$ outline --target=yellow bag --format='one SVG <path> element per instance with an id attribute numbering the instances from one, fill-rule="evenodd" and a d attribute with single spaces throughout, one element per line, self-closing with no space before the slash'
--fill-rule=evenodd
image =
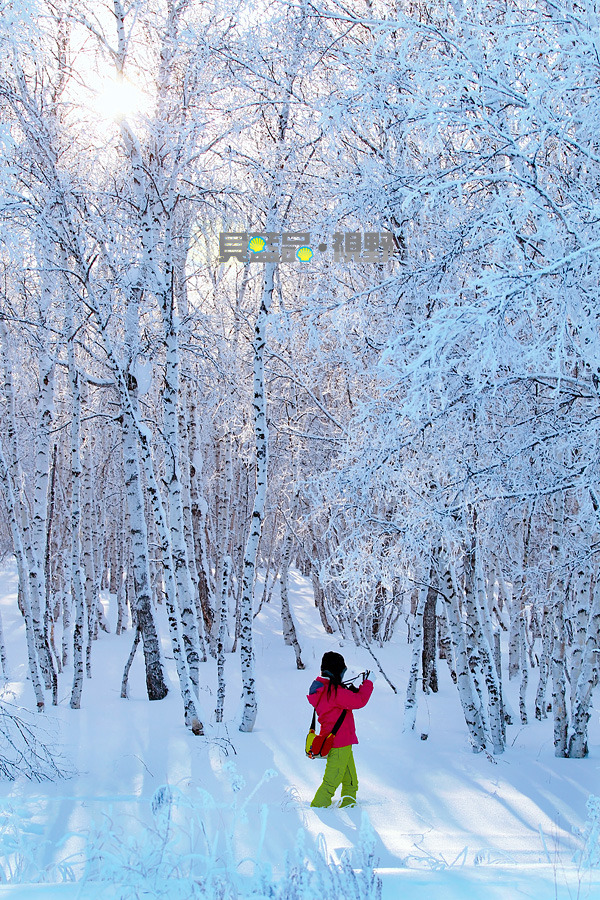
<path id="1" fill-rule="evenodd" d="M 311 757 L 311 750 L 315 735 L 316 737 L 314 728 L 311 728 L 308 733 L 306 739 L 305 748 L 305 752 L 307 756 Z"/>

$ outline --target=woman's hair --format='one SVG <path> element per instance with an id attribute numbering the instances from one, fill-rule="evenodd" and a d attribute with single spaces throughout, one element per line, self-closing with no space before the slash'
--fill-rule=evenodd
<path id="1" fill-rule="evenodd" d="M 342 679 L 346 669 L 346 665 L 342 655 L 333 651 L 329 651 L 323 655 L 321 663 L 321 674 L 325 677 L 329 677 L 329 684 L 327 690 L 327 697 L 329 698 L 332 686 L 337 693 L 337 689 L 342 683 Z"/>

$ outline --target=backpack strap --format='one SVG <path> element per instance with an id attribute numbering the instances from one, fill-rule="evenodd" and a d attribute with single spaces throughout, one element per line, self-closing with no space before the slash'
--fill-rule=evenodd
<path id="1" fill-rule="evenodd" d="M 341 726 L 344 720 L 347 711 L 344 709 L 338 718 L 331 732 L 331 734 L 335 736 L 338 730 Z"/>
<path id="2" fill-rule="evenodd" d="M 336 721 L 330 734 L 335 736 L 338 730 L 341 726 L 343 722 L 346 715 L 347 710 L 345 708 Z M 316 728 L 316 708 L 314 708 L 309 732 L 310 731 L 314 732 Z M 320 701 L 320 697 L 317 703 L 317 707 Z"/>

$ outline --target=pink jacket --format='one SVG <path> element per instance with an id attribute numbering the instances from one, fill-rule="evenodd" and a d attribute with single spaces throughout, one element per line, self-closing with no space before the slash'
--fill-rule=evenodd
<path id="1" fill-rule="evenodd" d="M 352 710 L 359 709 L 366 705 L 373 691 L 373 682 L 368 679 L 364 681 L 356 693 L 342 686 L 332 688 L 328 699 L 327 694 L 329 679 L 319 675 L 312 684 L 307 698 L 309 702 L 316 710 L 320 728 L 320 734 L 330 734 L 332 729 L 342 710 L 347 710 L 345 717 L 334 739 L 333 748 L 343 747 L 358 743 Z"/>

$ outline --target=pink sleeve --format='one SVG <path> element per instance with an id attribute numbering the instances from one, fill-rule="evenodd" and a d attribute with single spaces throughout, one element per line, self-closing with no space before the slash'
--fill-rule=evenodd
<path id="1" fill-rule="evenodd" d="M 368 678 L 360 686 L 357 693 L 344 688 L 338 690 L 336 698 L 336 706 L 351 710 L 359 709 L 365 706 L 370 698 L 373 690 L 373 683 Z"/>

